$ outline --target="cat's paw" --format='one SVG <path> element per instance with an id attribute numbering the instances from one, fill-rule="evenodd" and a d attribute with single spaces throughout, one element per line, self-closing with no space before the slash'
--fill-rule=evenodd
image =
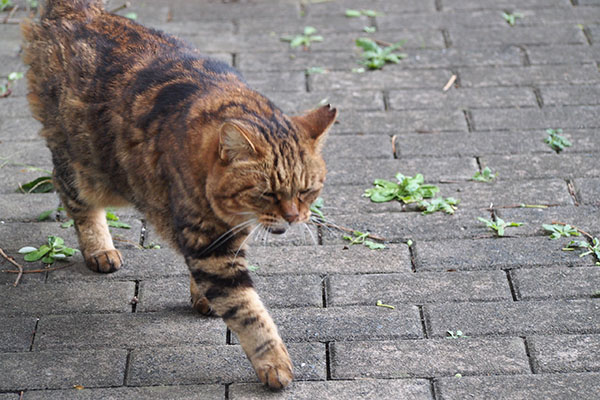
<path id="1" fill-rule="evenodd" d="M 98 251 L 91 254 L 86 258 L 86 264 L 88 268 L 96 272 L 105 273 L 111 273 L 116 271 L 120 269 L 123 264 L 123 259 L 120 252 L 117 249 Z"/>
<path id="2" fill-rule="evenodd" d="M 191 301 L 192 302 L 192 306 L 196 311 L 205 316 L 216 316 L 206 297 L 201 297 L 195 300 L 193 295 Z"/>
<path id="3" fill-rule="evenodd" d="M 253 361 L 253 365 L 258 376 L 261 382 L 272 389 L 282 389 L 289 385 L 293 379 L 293 371 L 292 364 L 284 344 L 280 342 L 280 344 Z"/>

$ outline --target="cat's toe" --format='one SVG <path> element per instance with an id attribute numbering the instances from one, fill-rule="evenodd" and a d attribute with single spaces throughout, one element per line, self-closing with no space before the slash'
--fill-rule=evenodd
<path id="1" fill-rule="evenodd" d="M 198 299 L 194 299 L 192 295 L 192 306 L 196 311 L 205 316 L 216 316 L 206 297 L 202 297 Z"/>
<path id="2" fill-rule="evenodd" d="M 115 249 L 107 250 L 94 252 L 88 257 L 86 257 L 86 264 L 88 268 L 96 272 L 105 273 L 111 273 L 116 271 L 120 269 L 123 264 L 123 259 L 121 253 Z"/>
<path id="3" fill-rule="evenodd" d="M 267 365 L 257 370 L 257 374 L 261 382 L 266 385 L 270 388 L 279 390 L 284 388 L 288 386 L 293 379 L 293 374 L 292 369 L 290 363 L 275 366 L 273 365 Z"/>

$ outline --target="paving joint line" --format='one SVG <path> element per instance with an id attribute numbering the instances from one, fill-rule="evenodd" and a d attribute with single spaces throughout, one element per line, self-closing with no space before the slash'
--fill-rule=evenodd
<path id="1" fill-rule="evenodd" d="M 448 30 L 446 29 L 441 29 L 441 32 L 442 34 L 445 47 L 447 49 L 452 47 L 452 40 Z"/>
<path id="2" fill-rule="evenodd" d="M 420 318 L 421 322 L 424 339 L 431 339 L 431 336 L 429 332 L 429 329 L 426 315 L 425 314 L 423 305 L 416 305 L 419 311 Z"/>
<path id="3" fill-rule="evenodd" d="M 583 34 L 586 39 L 587 42 L 589 46 L 593 45 L 593 37 L 589 27 L 584 25 L 581 29 Z"/>
<path id="4" fill-rule="evenodd" d="M 529 365 L 531 373 L 533 374 L 537 374 L 535 366 L 533 359 L 531 355 L 530 346 L 526 336 L 520 336 L 523 341 L 525 350 Z"/>
<path id="5" fill-rule="evenodd" d="M 428 380 L 430 384 L 430 390 L 432 397 L 432 399 L 437 400 L 439 399 L 439 396 L 437 392 L 436 385 L 437 382 L 435 377 L 431 378 L 428 378 Z"/>
<path id="6" fill-rule="evenodd" d="M 36 322 L 32 333 L 31 340 L 29 348 L 29 352 L 32 352 L 35 339 L 38 328 L 40 318 L 36 318 Z"/>
<path id="7" fill-rule="evenodd" d="M 506 274 L 507 279 L 512 298 L 515 302 L 519 301 L 519 294 L 514 284 L 512 274 L 512 270 L 513 269 L 509 268 L 504 270 Z"/>
<path id="8" fill-rule="evenodd" d="M 534 94 L 539 108 L 543 108 L 544 104 L 542 96 L 541 91 L 539 88 L 534 86 L 532 89 Z"/>
<path id="9" fill-rule="evenodd" d="M 572 6 L 579 6 L 579 0 L 570 0 Z"/>
<path id="10" fill-rule="evenodd" d="M 227 383 L 225 384 L 224 385 L 224 398 L 225 400 L 229 400 L 230 396 L 229 392 L 230 386 L 231 385 Z"/>
<path id="11" fill-rule="evenodd" d="M 328 279 L 329 279 L 327 275 L 323 275 L 322 277 L 321 275 L 322 298 L 322 306 L 323 308 L 327 308 L 328 307 L 327 302 L 327 287 Z"/>
<path id="12" fill-rule="evenodd" d="M 521 52 L 521 56 L 522 66 L 527 67 L 532 66 L 532 64 L 529 55 L 525 46 L 523 45 L 519 45 L 521 46 L 517 46 Z"/>
<path id="13" fill-rule="evenodd" d="M 577 194 L 574 183 L 572 179 L 566 179 L 567 188 L 568 192 L 572 199 L 574 204 L 576 207 L 580 206 L 581 202 L 581 200 Z"/>
<path id="14" fill-rule="evenodd" d="M 131 301 L 132 313 L 136 313 L 137 305 L 139 301 L 139 294 L 140 284 L 140 280 L 135 280 L 134 296 Z"/>
<path id="15" fill-rule="evenodd" d="M 434 6 L 436 11 L 439 12 L 443 11 L 443 9 L 442 0 L 434 0 Z"/>
<path id="16" fill-rule="evenodd" d="M 466 121 L 468 132 L 471 133 L 476 130 L 474 125 L 473 118 L 472 114 L 470 110 L 462 110 Z"/>
<path id="17" fill-rule="evenodd" d="M 390 105 L 389 95 L 389 91 L 383 89 L 382 94 L 384 106 L 384 111 L 389 111 L 391 110 Z"/>
<path id="18" fill-rule="evenodd" d="M 127 382 L 129 374 L 130 364 L 131 355 L 132 349 L 127 349 L 127 353 L 125 363 L 125 368 L 124 373 L 123 382 L 122 386 L 127 386 Z"/>
<path id="19" fill-rule="evenodd" d="M 232 66 L 235 68 L 239 68 L 237 64 L 238 62 L 237 57 L 237 53 L 231 53 L 232 61 Z"/>
<path id="20" fill-rule="evenodd" d="M 325 343 L 325 347 L 326 355 L 325 353 L 326 359 L 326 380 L 328 381 L 332 380 L 331 369 L 331 358 L 330 341 L 326 342 Z"/>
<path id="21" fill-rule="evenodd" d="M 413 245 L 408 246 L 410 256 L 411 264 L 411 271 L 414 273 L 418 272 L 417 271 L 417 251 L 414 244 L 414 240 L 412 244 Z M 405 242 L 409 242 L 407 241 L 412 239 L 409 239 Z"/>

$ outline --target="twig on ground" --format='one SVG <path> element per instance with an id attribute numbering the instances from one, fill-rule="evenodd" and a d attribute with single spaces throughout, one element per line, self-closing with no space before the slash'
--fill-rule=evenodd
<path id="1" fill-rule="evenodd" d="M 349 233 L 353 233 L 357 230 L 325 222 L 319 222 L 311 221 L 311 223 L 318 226 L 320 225 L 340 230 Z M 374 234 L 368 233 L 367 238 L 372 238 L 370 239 L 378 240 L 384 242 L 388 240 L 380 236 Z"/>
<path id="2" fill-rule="evenodd" d="M 393 135 L 391 139 L 392 143 L 392 152 L 394 157 L 396 157 L 396 141 L 397 135 Z"/>
<path id="3" fill-rule="evenodd" d="M 142 247 L 139 243 L 136 243 L 130 240 L 119 237 L 113 237 L 113 240 L 134 245 L 135 247 L 139 249 L 143 249 L 143 245 Z"/>
<path id="4" fill-rule="evenodd" d="M 6 24 L 9 20 L 12 17 L 19 7 L 19 5 L 15 5 L 4 19 L 3 22 L 3 24 Z"/>
<path id="5" fill-rule="evenodd" d="M 393 46 L 393 44 L 388 42 L 383 41 L 376 39 L 372 40 L 379 45 L 387 47 L 392 46 Z"/>
<path id="6" fill-rule="evenodd" d="M 570 224 L 565 223 L 557 221 L 552 221 L 552 224 L 556 224 L 566 226 L 564 225 L 569 225 L 573 228 L 575 229 L 582 234 L 590 239 L 594 239 L 592 235 L 584 231 L 577 227 Z"/>
<path id="7" fill-rule="evenodd" d="M 75 264 L 74 263 L 70 263 L 68 264 L 55 267 L 39 269 L 31 270 L 26 270 L 22 271 L 22 274 L 27 274 L 40 273 L 53 271 L 63 269 L 71 266 Z M 21 271 L 15 270 L 3 270 L 0 272 L 9 273 L 18 273 Z"/>
<path id="8" fill-rule="evenodd" d="M 444 93 L 445 92 L 449 90 L 452 86 L 456 80 L 457 79 L 457 75 L 455 74 L 453 74 L 449 80 L 443 88 Z"/>
<path id="9" fill-rule="evenodd" d="M 18 268 L 18 274 L 16 279 L 13 285 L 15 287 L 17 286 L 23 274 L 23 272 L 24 268 L 11 257 L 6 254 L 3 250 L 4 249 L 0 248 L 0 255 L 2 255 L 5 259 Z"/>
<path id="10" fill-rule="evenodd" d="M 127 8 L 131 6 L 130 2 L 126 1 L 128 2 L 126 2 L 120 6 L 117 7 L 109 11 L 109 12 L 114 14 L 115 13 L 122 10 Z"/>

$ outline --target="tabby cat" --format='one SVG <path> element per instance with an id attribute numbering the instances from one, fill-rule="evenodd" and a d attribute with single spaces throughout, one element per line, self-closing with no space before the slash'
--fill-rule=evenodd
<path id="1" fill-rule="evenodd" d="M 92 270 L 106 273 L 118 270 L 124 264 L 120 252 L 114 248 L 105 217 L 104 207 L 133 204 L 185 258 L 191 277 L 192 306 L 202 313 L 221 316 L 229 328 L 236 333 L 260 380 L 272 388 L 284 388 L 293 378 L 291 361 L 275 325 L 255 291 L 247 269 L 245 240 L 254 227 L 262 227 L 273 233 L 283 233 L 291 224 L 307 222 L 310 215 L 309 206 L 318 196 L 324 183 L 326 171 L 321 152 L 324 137 L 336 118 L 337 110 L 325 106 L 301 116 L 288 117 L 268 99 L 248 87 L 238 72 L 226 64 L 203 56 L 181 40 L 104 11 L 101 0 L 47 0 L 39 22 L 25 21 L 21 27 L 25 42 L 24 62 L 28 65 L 28 100 L 33 114 L 43 125 L 41 132 L 51 152 L 54 166 L 53 179 L 65 209 L 74 220 L 80 246 L 87 266 Z"/>

